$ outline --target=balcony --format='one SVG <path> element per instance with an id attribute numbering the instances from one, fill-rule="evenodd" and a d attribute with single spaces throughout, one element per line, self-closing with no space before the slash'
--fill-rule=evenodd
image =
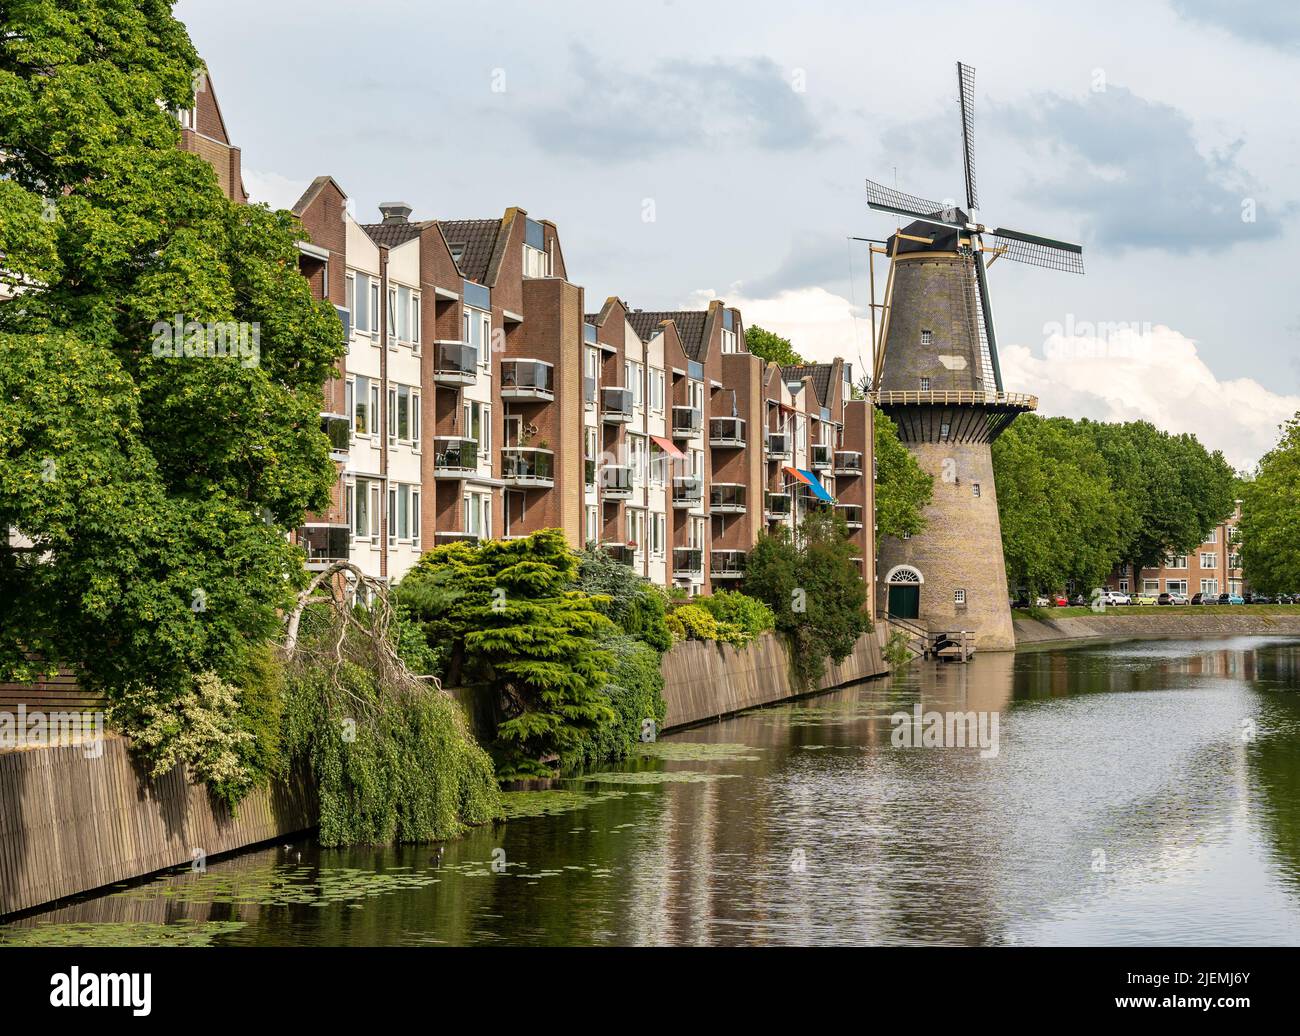
<path id="1" fill-rule="evenodd" d="M 699 408 L 688 406 L 673 406 L 672 411 L 672 438 L 677 439 L 688 439 L 694 437 L 702 430 L 703 422 L 702 412 Z"/>
<path id="2" fill-rule="evenodd" d="M 453 531 L 439 531 L 435 533 L 436 545 L 442 545 L 456 543 L 464 543 L 473 546 L 479 543 L 480 537 L 473 533 Z"/>
<path id="3" fill-rule="evenodd" d="M 789 517 L 792 513 L 793 499 L 789 492 L 768 492 L 766 496 L 765 509 L 768 521 L 781 521 Z"/>
<path id="4" fill-rule="evenodd" d="M 519 487 L 550 488 L 554 487 L 554 454 L 552 450 L 532 447 L 507 447 L 502 449 L 502 477 L 508 485 Z"/>
<path id="5" fill-rule="evenodd" d="M 450 341 L 436 341 L 434 345 L 434 364 L 433 379 L 436 383 L 451 386 L 466 386 L 475 384 L 477 379 L 478 353 L 475 347 L 467 343 Z"/>
<path id="6" fill-rule="evenodd" d="M 687 547 L 673 549 L 673 575 L 693 576 L 703 577 L 703 550 L 699 548 Z"/>
<path id="7" fill-rule="evenodd" d="M 344 415 L 329 413 L 321 413 L 321 429 L 330 442 L 330 455 L 333 460 L 343 462 L 347 460 L 350 452 L 351 428 L 351 423 L 348 417 Z"/>
<path id="8" fill-rule="evenodd" d="M 554 397 L 553 365 L 545 361 L 529 359 L 511 359 L 501 361 L 500 393 L 501 399 L 553 401 Z"/>
<path id="9" fill-rule="evenodd" d="M 615 387 L 605 387 L 600 390 L 601 400 L 602 420 L 607 423 L 630 423 L 633 418 L 633 393 L 631 389 Z"/>
<path id="10" fill-rule="evenodd" d="M 746 512 L 746 494 L 747 488 L 744 484 L 714 483 L 710 486 L 710 501 L 709 506 L 710 512 L 717 514 L 742 514 Z"/>
<path id="11" fill-rule="evenodd" d="M 699 507 L 702 503 L 702 480 L 694 476 L 679 476 L 673 479 L 672 498 L 673 508 L 684 509 Z"/>
<path id="12" fill-rule="evenodd" d="M 849 530 L 859 530 L 863 528 L 863 509 L 860 505 L 837 504 L 835 509 L 839 515 L 844 519 Z"/>
<path id="13" fill-rule="evenodd" d="M 632 467 L 624 465 L 605 465 L 600 470 L 601 485 L 605 498 L 613 500 L 630 498 L 632 493 Z"/>
<path id="14" fill-rule="evenodd" d="M 307 555 L 305 566 L 308 570 L 321 571 L 328 567 L 331 563 L 350 560 L 350 527 L 345 524 L 313 523 L 300 526 L 297 530 L 298 545 L 303 548 Z"/>
<path id="15" fill-rule="evenodd" d="M 834 455 L 834 475 L 842 475 L 853 476 L 862 474 L 863 466 L 862 452 L 852 451 L 836 451 Z"/>
<path id="16" fill-rule="evenodd" d="M 792 453 L 790 437 L 785 433 L 774 433 L 770 432 L 767 436 L 766 447 L 769 459 L 790 459 Z"/>
<path id="17" fill-rule="evenodd" d="M 622 543 L 606 543 L 600 548 L 616 561 L 629 566 L 633 565 L 635 561 L 636 550 L 633 546 Z"/>
<path id="18" fill-rule="evenodd" d="M 478 441 L 458 437 L 436 436 L 434 440 L 434 451 L 433 462 L 435 479 L 461 479 L 477 473 L 478 467 Z"/>
<path id="19" fill-rule="evenodd" d="M 833 465 L 833 447 L 828 444 L 812 444 L 811 449 L 811 466 L 813 470 L 830 470 Z"/>
<path id="20" fill-rule="evenodd" d="M 723 417 L 710 419 L 709 436 L 710 446 L 721 448 L 742 448 L 746 445 L 745 428 L 746 420 L 730 417 Z"/>
<path id="21" fill-rule="evenodd" d="M 710 569 L 710 575 L 712 579 L 734 580 L 743 579 L 746 561 L 746 552 L 738 550 L 715 550 L 711 552 Z"/>

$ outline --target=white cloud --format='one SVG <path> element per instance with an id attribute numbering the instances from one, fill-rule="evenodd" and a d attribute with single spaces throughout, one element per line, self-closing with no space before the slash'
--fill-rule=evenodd
<path id="1" fill-rule="evenodd" d="M 1037 394 L 1041 414 L 1119 422 L 1144 419 L 1171 433 L 1191 432 L 1210 449 L 1220 449 L 1235 468 L 1249 468 L 1278 440 L 1279 426 L 1300 411 L 1300 396 L 1275 392 L 1251 378 L 1220 380 L 1199 356 L 1196 341 L 1162 325 L 1090 325 L 1073 322 L 1050 330 L 1039 348 L 1007 343 L 999 349 L 1004 382 L 1008 390 Z M 814 361 L 827 362 L 839 355 L 853 362 L 855 381 L 870 360 L 870 320 L 847 299 L 817 287 L 788 291 L 766 298 L 746 298 L 739 287 L 721 297 L 741 310 L 747 325 L 756 324 L 790 339 L 797 351 Z M 709 288 L 692 293 L 684 308 L 701 308 L 719 295 Z"/>
<path id="2" fill-rule="evenodd" d="M 289 209 L 295 204 L 309 185 L 309 181 L 296 180 L 271 172 L 263 172 L 245 167 L 242 171 L 243 182 L 252 202 L 257 203 L 265 202 L 272 209 Z"/>
<path id="3" fill-rule="evenodd" d="M 1000 351 L 1004 383 L 1009 389 L 1038 395 L 1041 413 L 1053 416 L 1087 417 L 1107 421 L 1147 420 L 1172 433 L 1191 432 L 1210 449 L 1220 449 L 1234 467 L 1248 468 L 1278 440 L 1278 426 L 1300 411 L 1300 396 L 1275 393 L 1251 378 L 1220 380 L 1198 355 L 1196 342 L 1167 327 L 1159 325 L 1150 328 L 1103 330 L 1101 334 L 1050 335 L 1037 353 L 1023 345 L 1003 346 Z"/>
<path id="4" fill-rule="evenodd" d="M 817 286 L 784 291 L 772 297 L 756 299 L 745 297 L 737 285 L 737 289 L 719 297 L 711 288 L 693 292 L 682 308 L 704 308 L 711 299 L 722 297 L 730 305 L 741 309 L 746 326 L 757 325 L 789 339 L 799 353 L 812 362 L 829 362 L 836 357 L 842 357 L 853 365 L 853 380 L 858 380 L 870 362 L 870 318 L 846 299 Z"/>

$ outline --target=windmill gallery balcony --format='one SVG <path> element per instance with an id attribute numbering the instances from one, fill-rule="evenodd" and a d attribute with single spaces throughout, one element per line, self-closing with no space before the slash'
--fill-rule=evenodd
<path id="1" fill-rule="evenodd" d="M 460 479 L 477 473 L 478 463 L 478 444 L 475 440 L 458 437 L 439 436 L 434 438 L 434 449 L 433 462 L 435 479 Z"/>
<path id="2" fill-rule="evenodd" d="M 452 341 L 436 341 L 434 345 L 434 363 L 433 380 L 439 384 L 451 386 L 464 386 L 475 385 L 477 378 L 478 356 L 477 349 L 468 343 Z"/>
<path id="3" fill-rule="evenodd" d="M 554 455 L 552 450 L 532 447 L 507 447 L 502 449 L 502 478 L 509 486 L 537 488 L 552 488 L 554 484 Z"/>
<path id="4" fill-rule="evenodd" d="M 673 478 L 672 499 L 673 507 L 677 509 L 686 509 L 699 507 L 703 501 L 702 486 L 702 480 L 694 476 L 681 476 Z"/>
<path id="5" fill-rule="evenodd" d="M 499 392 L 502 399 L 552 401 L 554 397 L 553 366 L 549 362 L 531 359 L 501 360 L 500 388 Z"/>
<path id="6" fill-rule="evenodd" d="M 746 445 L 745 428 L 746 423 L 744 419 L 732 417 L 723 417 L 710 419 L 709 438 L 710 446 L 720 448 L 742 448 Z"/>
<path id="7" fill-rule="evenodd" d="M 710 486 L 710 501 L 709 506 L 710 512 L 720 514 L 742 514 L 746 512 L 746 492 L 747 488 L 744 484 L 714 483 Z"/>

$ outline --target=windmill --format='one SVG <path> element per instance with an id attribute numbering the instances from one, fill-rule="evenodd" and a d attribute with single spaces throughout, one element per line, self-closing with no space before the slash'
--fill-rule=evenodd
<path id="1" fill-rule="evenodd" d="M 883 316 L 876 342 L 871 395 L 878 408 L 895 422 L 900 439 L 935 483 L 924 532 L 905 538 L 881 537 L 878 546 L 884 611 L 901 624 L 911 623 L 936 636 L 961 630 L 973 633 L 977 649 L 1014 649 L 991 448 L 993 441 L 1019 414 L 1037 409 L 1035 397 L 1004 391 L 986 271 L 999 258 L 1069 272 L 1083 273 L 1080 245 L 980 222 L 974 166 L 973 68 L 958 62 L 966 209 L 910 195 L 867 180 L 869 207 L 911 219 L 872 253 L 889 257 L 889 271 L 882 305 L 872 304 Z"/>
<path id="2" fill-rule="evenodd" d="M 934 245 L 956 242 L 957 250 L 971 258 L 982 366 L 996 393 L 1004 392 L 985 269 L 999 258 L 1070 273 L 1083 273 L 1081 245 L 1005 227 L 990 228 L 977 220 L 979 207 L 974 164 L 974 68 L 958 61 L 958 92 L 962 129 L 962 152 L 967 210 L 963 212 L 953 202 L 939 203 L 898 191 L 868 179 L 866 185 L 869 207 L 914 219 L 906 232 L 900 231 L 897 240 Z M 879 342 L 875 343 L 874 385 L 879 385 L 887 346 L 887 318 L 891 297 L 886 287 L 885 320 Z M 926 227 L 942 228 L 927 233 Z M 986 235 L 994 244 L 984 244 Z M 986 265 L 985 252 L 992 256 Z"/>

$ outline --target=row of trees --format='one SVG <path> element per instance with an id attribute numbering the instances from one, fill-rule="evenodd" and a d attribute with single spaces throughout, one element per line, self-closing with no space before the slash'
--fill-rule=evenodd
<path id="1" fill-rule="evenodd" d="M 1038 590 L 1058 589 L 1068 582 L 1087 588 L 1099 585 L 1116 565 L 1137 569 L 1160 566 L 1167 555 L 1192 553 L 1212 528 L 1232 512 L 1240 480 L 1219 451 L 1209 452 L 1190 434 L 1172 435 L 1144 421 L 1115 424 L 1027 415 L 1021 417 L 993 443 L 993 459 L 1008 578 L 1012 586 Z"/>
<path id="2" fill-rule="evenodd" d="M 1239 523 L 1240 543 L 1244 574 L 1254 589 L 1266 593 L 1293 593 L 1300 589 L 1300 413 L 1284 424 L 1279 442 L 1261 459 L 1253 476 L 1243 481 L 1241 488 L 1242 517 Z"/>

